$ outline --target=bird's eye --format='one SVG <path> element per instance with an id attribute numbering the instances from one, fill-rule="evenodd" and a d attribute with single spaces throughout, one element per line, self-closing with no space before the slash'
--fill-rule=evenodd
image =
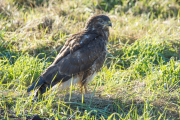
<path id="1" fill-rule="evenodd" d="M 98 21 L 102 23 L 104 21 L 101 19 Z"/>

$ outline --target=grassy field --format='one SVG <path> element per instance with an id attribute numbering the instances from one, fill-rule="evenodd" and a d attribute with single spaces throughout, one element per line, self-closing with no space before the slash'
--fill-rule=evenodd
<path id="1" fill-rule="evenodd" d="M 30 118 L 37 113 L 42 118 L 51 119 L 107 119 L 137 120 L 159 119 L 180 119 L 180 20 L 180 2 L 177 0 L 127 0 L 129 1 L 121 0 L 53 0 L 0 0 L 0 119 L 23 119 Z M 56 89 L 45 94 L 38 101 L 32 100 L 32 96 L 28 96 L 26 91 L 29 85 L 51 64 L 69 36 L 83 29 L 88 18 L 96 14 L 105 14 L 110 17 L 113 25 L 110 29 L 110 34 L 108 48 L 108 55 L 105 63 L 102 69 L 89 85 L 88 88 L 89 93 L 81 95 L 80 90 L 78 86 L 72 86 L 69 90 L 63 91 Z"/>

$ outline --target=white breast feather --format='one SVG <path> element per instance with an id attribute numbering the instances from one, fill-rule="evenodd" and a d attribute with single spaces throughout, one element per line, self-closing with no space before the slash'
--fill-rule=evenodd
<path id="1" fill-rule="evenodd" d="M 69 88 L 71 85 L 72 83 L 72 86 L 76 84 L 77 82 L 78 84 L 79 78 L 80 77 L 74 77 L 76 78 L 72 78 L 62 83 L 60 83 L 60 87 L 59 85 L 58 90 L 63 91 L 65 89 Z M 53 89 L 57 87 L 57 83 L 53 88 Z"/>

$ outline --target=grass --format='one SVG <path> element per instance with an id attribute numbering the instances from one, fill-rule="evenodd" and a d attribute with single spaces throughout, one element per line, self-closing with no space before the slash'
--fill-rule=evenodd
<path id="1" fill-rule="evenodd" d="M 94 0 L 90 1 L 84 0 L 80 1 L 76 0 L 72 1 L 54 0 L 42 1 L 44 0 L 11 0 L 5 1 L 1 0 L 0 3 L 0 99 L 0 119 L 25 119 L 37 114 L 42 118 L 55 119 L 120 119 L 124 120 L 135 119 L 180 119 L 180 60 L 180 44 L 179 13 L 180 3 L 174 0 L 169 1 L 157 0 L 150 1 L 145 0 L 137 1 L 130 0 L 129 2 L 121 1 Z M 38 101 L 34 101 L 26 92 L 28 87 L 52 62 L 70 35 L 83 29 L 86 21 L 93 14 L 107 14 L 111 19 L 113 26 L 110 30 L 107 59 L 102 69 L 89 85 L 88 88 L 89 94 L 80 95 L 79 87 L 73 85 L 69 90 L 61 91 L 57 88 L 45 94 Z"/>

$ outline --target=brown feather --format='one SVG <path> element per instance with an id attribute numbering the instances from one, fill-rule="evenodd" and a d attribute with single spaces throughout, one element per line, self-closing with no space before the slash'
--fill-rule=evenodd
<path id="1" fill-rule="evenodd" d="M 85 91 L 87 91 L 86 87 L 88 83 L 94 76 L 96 72 L 98 72 L 103 65 L 106 55 L 107 51 L 107 45 L 109 33 L 109 30 L 108 25 L 110 21 L 109 17 L 108 17 L 104 15 L 98 15 L 91 17 L 87 23 L 85 29 L 78 33 L 74 34 L 68 39 L 58 55 L 57 56 L 51 66 L 49 67 L 41 74 L 40 79 L 35 82 L 39 85 L 40 85 L 39 92 L 44 93 L 46 88 L 48 88 L 55 85 L 61 81 L 61 85 L 60 89 L 65 89 L 65 88 L 70 86 L 71 81 L 72 79 L 74 84 L 78 83 L 81 87 L 85 86 Z M 37 87 L 34 82 L 33 84 L 28 90 L 28 92 Z"/>

